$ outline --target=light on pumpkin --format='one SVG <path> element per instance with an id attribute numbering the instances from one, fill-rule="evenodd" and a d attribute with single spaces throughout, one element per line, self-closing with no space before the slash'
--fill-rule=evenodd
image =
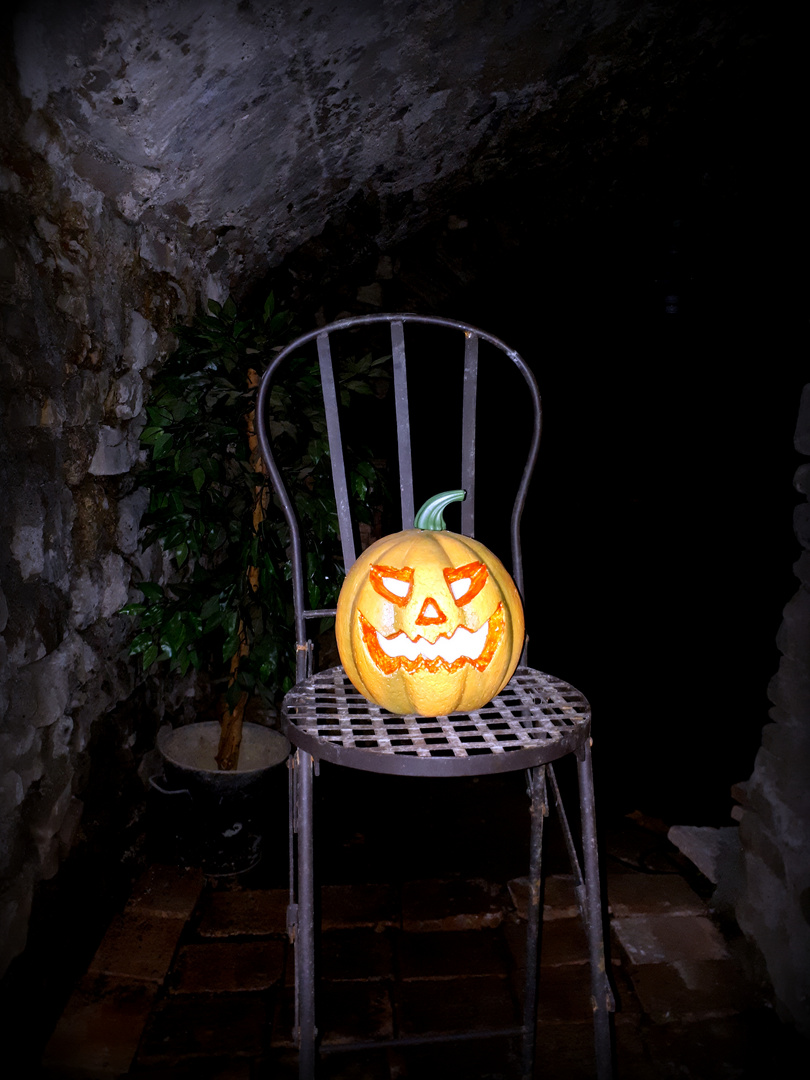
<path id="1" fill-rule="evenodd" d="M 352 683 L 366 698 L 393 713 L 432 716 L 481 708 L 505 686 L 517 665 L 524 644 L 524 616 L 516 585 L 499 559 L 478 541 L 447 530 L 441 513 L 447 504 L 464 499 L 464 491 L 451 491 L 428 500 L 416 515 L 414 528 L 384 537 L 368 548 L 354 564 L 344 582 L 337 605 L 336 636 L 341 661 Z"/>

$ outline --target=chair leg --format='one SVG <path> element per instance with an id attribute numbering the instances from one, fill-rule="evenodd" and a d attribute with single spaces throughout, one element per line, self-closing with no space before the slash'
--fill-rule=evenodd
<path id="1" fill-rule="evenodd" d="M 531 801 L 530 854 L 526 949 L 526 974 L 523 1019 L 523 1031 L 521 1080 L 532 1080 L 536 1047 L 538 961 L 541 918 L 541 892 L 543 824 L 548 811 L 546 796 L 546 767 L 541 765 L 528 770 L 528 788 Z"/>
<path id="2" fill-rule="evenodd" d="M 298 849 L 297 879 L 298 889 L 297 922 L 295 936 L 295 968 L 297 1033 L 299 1050 L 299 1080 L 313 1080 L 317 1063 L 315 1013 L 314 908 L 312 803 L 313 791 L 313 757 L 299 749 L 296 753 L 297 758 L 296 777 Z"/>
<path id="3" fill-rule="evenodd" d="M 286 914 L 286 929 L 288 938 L 293 947 L 294 969 L 295 978 L 294 987 L 294 1001 L 293 1040 L 295 1045 L 299 1045 L 298 986 L 298 971 L 296 942 L 297 938 L 298 916 L 296 866 L 296 845 L 298 830 L 298 755 L 295 751 L 287 760 L 288 776 L 288 872 L 289 896 Z"/>
<path id="4" fill-rule="evenodd" d="M 586 897 L 584 913 L 589 951 L 597 1074 L 597 1080 L 611 1080 L 613 1073 L 611 1014 L 613 1010 L 613 997 L 606 970 L 600 890 L 593 779 L 590 746 L 588 741 L 577 761 L 579 783 Z"/>

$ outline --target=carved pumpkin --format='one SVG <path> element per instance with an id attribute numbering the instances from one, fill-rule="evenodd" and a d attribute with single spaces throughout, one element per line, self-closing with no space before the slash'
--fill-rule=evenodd
<path id="1" fill-rule="evenodd" d="M 464 499 L 464 491 L 445 492 L 426 502 L 415 518 L 415 528 L 381 538 L 358 558 L 344 581 L 337 605 L 336 638 L 341 661 L 352 683 L 366 698 L 393 713 L 432 716 L 480 708 L 504 687 L 516 668 L 524 642 L 524 616 L 518 591 L 502 563 L 481 542 L 446 530 L 441 511 L 450 502 Z"/>

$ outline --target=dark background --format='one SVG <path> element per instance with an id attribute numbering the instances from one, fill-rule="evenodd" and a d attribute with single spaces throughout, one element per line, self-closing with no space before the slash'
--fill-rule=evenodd
<path id="1" fill-rule="evenodd" d="M 778 75 L 776 44 L 763 36 L 694 78 L 689 91 L 667 110 L 664 85 L 656 104 L 659 120 L 647 134 L 598 158 L 576 148 L 593 146 L 592 118 L 568 132 L 566 169 L 514 170 L 495 182 L 449 193 L 443 218 L 388 252 L 396 273 L 384 286 L 383 309 L 456 316 L 499 336 L 523 355 L 537 378 L 545 407 L 540 460 L 522 523 L 530 662 L 579 686 L 593 703 L 598 788 L 602 807 L 624 813 L 639 809 L 673 823 L 729 824 L 731 784 L 749 777 L 768 712 L 767 686 L 780 661 L 775 641 L 783 607 L 798 586 L 790 568 L 800 552 L 792 530 L 793 472 L 801 462 L 791 443 L 806 366 L 796 343 L 802 328 L 798 279 L 793 262 L 797 231 L 790 154 L 768 86 Z M 461 355 L 452 358 L 414 333 L 408 341 L 417 501 L 456 485 L 460 427 L 449 419 L 460 398 Z M 510 499 L 519 477 L 526 416 L 517 397 L 521 386 L 491 369 L 482 350 L 477 536 L 506 557 Z M 358 249 L 374 229 L 374 207 L 360 202 L 320 238 L 320 262 L 306 247 L 287 263 L 298 279 L 321 280 L 320 309 L 327 319 L 364 310 L 356 287 L 373 276 L 378 250 L 340 276 L 323 252 Z M 382 406 L 374 438 L 383 443 L 394 419 Z M 447 527 L 458 528 L 458 510 L 449 509 Z"/>

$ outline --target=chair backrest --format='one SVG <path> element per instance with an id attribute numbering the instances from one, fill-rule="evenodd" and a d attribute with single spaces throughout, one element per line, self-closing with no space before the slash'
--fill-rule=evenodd
<path id="1" fill-rule="evenodd" d="M 341 432 L 335 367 L 330 339 L 338 333 L 376 324 L 388 324 L 390 328 L 396 422 L 396 435 L 400 482 L 402 529 L 413 528 L 415 511 L 405 339 L 405 325 L 420 324 L 457 330 L 463 343 L 462 435 L 460 487 L 468 493 L 461 507 L 461 533 L 474 537 L 475 523 L 476 423 L 479 341 L 488 342 L 507 357 L 520 372 L 528 389 L 533 419 L 529 449 L 512 510 L 510 528 L 512 575 L 522 596 L 524 584 L 520 537 L 520 521 L 539 446 L 542 414 L 539 391 L 533 375 L 520 355 L 499 339 L 465 323 L 437 317 L 408 314 L 377 314 L 343 319 L 298 337 L 272 360 L 261 381 L 256 410 L 256 430 L 262 455 L 290 530 L 298 681 L 305 677 L 308 658 L 306 620 L 336 614 L 334 609 L 307 609 L 304 602 L 304 556 L 299 525 L 293 504 L 276 462 L 269 433 L 269 396 L 272 384 L 280 378 L 284 363 L 300 353 L 303 346 L 316 341 L 341 542 L 346 572 L 355 561 L 356 553 Z"/>

